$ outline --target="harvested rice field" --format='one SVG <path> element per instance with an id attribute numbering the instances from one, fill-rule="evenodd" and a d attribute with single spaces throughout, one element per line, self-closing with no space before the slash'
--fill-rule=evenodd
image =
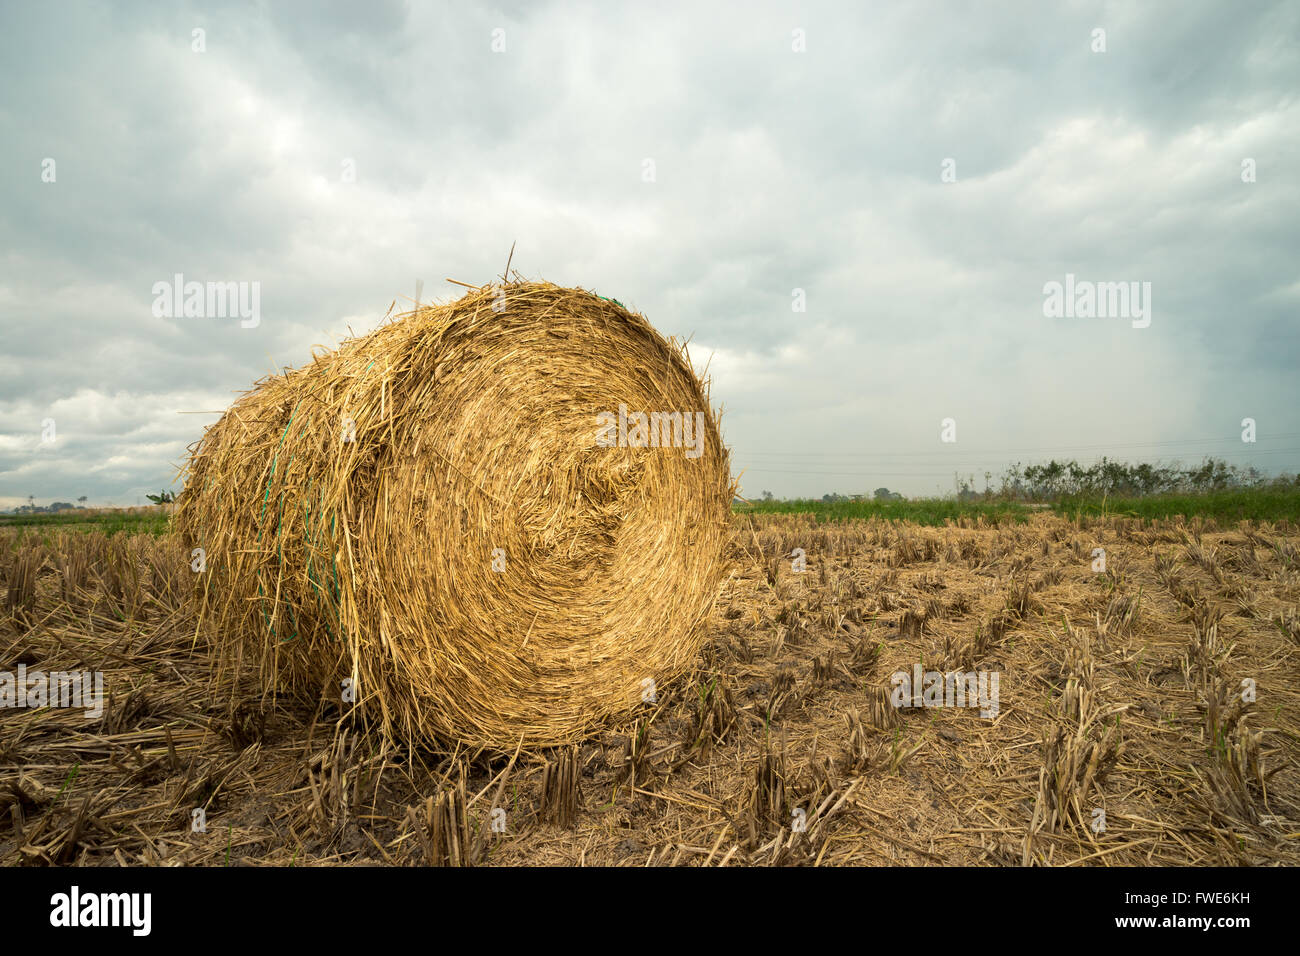
<path id="1" fill-rule="evenodd" d="M 1039 513 L 1023 521 L 964 518 L 940 528 L 879 520 L 819 523 L 807 515 L 735 516 L 703 652 L 686 675 L 647 690 L 641 709 L 573 745 L 494 752 L 403 743 L 323 689 L 317 701 L 268 693 L 255 667 L 217 666 L 217 625 L 201 614 L 188 551 L 177 536 L 0 529 L 0 672 L 103 672 L 104 708 L 8 707 L 0 709 L 0 863 L 7 865 L 318 865 L 939 866 L 1296 865 L 1300 860 L 1297 682 L 1300 677 L 1300 530 L 1288 522 L 1221 525 L 1202 519 L 1065 518 Z"/>

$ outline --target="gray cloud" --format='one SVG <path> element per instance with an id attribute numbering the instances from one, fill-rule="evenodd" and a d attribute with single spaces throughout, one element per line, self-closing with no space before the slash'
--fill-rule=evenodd
<path id="1" fill-rule="evenodd" d="M 641 309 L 663 333 L 693 338 L 692 355 L 709 368 L 746 493 L 813 494 L 888 486 L 915 494 L 951 489 L 953 469 L 973 474 L 1055 454 L 1196 460 L 1208 452 L 1273 471 L 1300 467 L 1296 158 L 1300 139 L 1300 10 L 1284 2 L 1235 8 L 1210 3 L 987 5 L 974 10 L 945 3 L 632 9 L 585 4 L 515 4 L 486 8 L 342 2 L 330 4 L 218 4 L 154 10 L 136 5 L 9 6 L 0 11 L 3 201 L 0 205 L 0 507 L 36 498 L 131 502 L 171 481 L 187 446 L 215 416 L 178 413 L 219 409 L 260 376 L 378 323 L 394 298 L 454 296 L 444 277 L 482 283 L 501 270 L 512 240 L 523 273 L 595 289 Z M 1155 316 L 1146 330 L 1119 319 L 1045 319 L 1042 286 L 1069 273 L 1090 281 L 1151 281 Z M 260 283 L 262 321 L 154 318 L 151 287 L 178 272 L 190 279 Z M 1257 446 L 1235 440 L 1245 416 L 1260 422 Z M 958 419 L 958 444 L 939 444 L 939 420 Z M 41 445 L 41 421 L 53 417 L 59 440 Z M 1107 52 L 1090 51 L 1093 28 L 1106 29 Z M 1258 163 L 1258 183 L 1240 181 L 1246 157 Z M 57 182 L 41 182 L 44 158 L 57 160 Z M 944 159 L 956 161 L 957 183 L 940 182 Z M 794 288 L 806 291 L 807 312 L 791 312 Z M 794 29 L 806 31 L 807 52 L 791 51 Z M 206 52 L 191 50 L 194 29 L 205 30 Z"/>

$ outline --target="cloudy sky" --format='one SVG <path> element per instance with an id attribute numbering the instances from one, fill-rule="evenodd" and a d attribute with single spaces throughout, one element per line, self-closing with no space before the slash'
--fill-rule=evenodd
<path id="1" fill-rule="evenodd" d="M 502 272 L 512 241 L 520 273 L 613 296 L 644 313 L 662 333 L 692 339 L 692 357 L 708 365 L 745 494 L 814 495 L 889 487 L 914 495 L 953 491 L 953 477 L 1058 456 L 1197 462 L 1208 453 L 1273 472 L 1300 469 L 1300 11 L 1295 2 L 732 4 L 432 4 L 370 0 L 346 3 L 4 4 L 0 20 L 0 507 L 62 499 L 131 505 L 173 481 L 188 444 L 254 379 L 377 325 L 395 298 L 455 298 L 446 277 L 479 284 Z M 258 283 L 259 320 L 154 316 L 154 285 L 179 273 L 188 281 Z M 1047 284 L 1137 282 L 1148 316 L 1044 315 Z M 1255 419 L 1257 442 L 1242 443 L 1242 419 Z M 940 441 L 951 417 L 957 441 Z"/>

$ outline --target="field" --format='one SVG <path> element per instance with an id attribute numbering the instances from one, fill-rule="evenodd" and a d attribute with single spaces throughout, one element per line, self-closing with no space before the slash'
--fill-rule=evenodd
<path id="1" fill-rule="evenodd" d="M 821 520 L 871 519 L 900 520 L 935 526 L 965 518 L 1004 521 L 1023 521 L 1031 515 L 1049 509 L 1064 517 L 1138 517 L 1147 519 L 1212 518 L 1223 523 L 1284 520 L 1300 524 L 1300 485 L 1274 488 L 1236 488 L 1193 494 L 1163 494 L 1134 497 L 1110 497 L 1099 495 L 1061 495 L 1051 503 L 1029 504 L 990 496 L 990 500 L 921 499 L 884 501 L 868 500 L 844 500 L 829 502 L 818 500 L 781 500 L 738 503 L 733 510 L 740 514 L 810 514 Z"/>
<path id="2" fill-rule="evenodd" d="M 110 535 L 126 532 L 160 535 L 168 532 L 170 506 L 144 506 L 126 509 L 81 509 L 50 514 L 0 514 L 0 531 L 7 529 L 45 533 L 60 531 L 98 531 Z"/>
<path id="3" fill-rule="evenodd" d="M 1300 665 L 1300 531 L 1294 521 L 1073 515 L 1023 509 L 884 516 L 763 513 L 760 507 L 734 517 L 730 575 L 715 604 L 710 641 L 696 673 L 661 689 L 635 720 L 577 746 L 492 760 L 465 752 L 406 751 L 384 742 L 330 700 L 312 704 L 265 695 L 252 674 L 217 680 L 207 634 L 195 624 L 188 559 L 159 516 L 139 516 L 147 533 L 107 533 L 52 524 L 0 529 L 0 672 L 102 670 L 107 704 L 96 719 L 70 708 L 0 709 L 0 861 L 7 865 L 86 864 L 317 865 L 321 864 L 880 865 L 1295 865 L 1300 862 L 1300 771 L 1296 764 Z M 997 675 L 995 706 L 893 707 L 891 676 L 922 670 Z"/>

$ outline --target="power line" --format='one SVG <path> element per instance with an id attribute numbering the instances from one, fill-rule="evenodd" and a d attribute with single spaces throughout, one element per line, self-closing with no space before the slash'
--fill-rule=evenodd
<path id="1" fill-rule="evenodd" d="M 1221 444 L 1227 442 L 1240 443 L 1240 435 L 1227 438 L 1214 438 L 1092 445 L 1082 445 L 1013 449 L 988 449 L 962 450 L 965 455 L 1018 455 L 1073 452 L 1094 450 L 1107 451 L 1111 449 L 1161 447 L 1195 444 Z M 933 457 L 940 452 L 750 452 L 750 456 L 783 457 L 887 457 L 900 458 Z M 1261 437 L 1259 441 L 1275 441 L 1300 438 L 1300 433 L 1287 433 Z"/>
<path id="2" fill-rule="evenodd" d="M 882 467 L 915 464 L 917 470 L 909 472 L 894 472 L 894 474 L 950 474 L 955 470 L 967 468 L 987 468 L 990 463 L 988 459 L 953 459 L 946 462 L 931 461 L 921 462 L 896 462 L 882 463 Z M 785 464 L 797 464 L 820 465 L 832 468 L 852 468 L 857 470 L 849 472 L 802 472 L 829 474 L 838 473 L 845 474 L 872 473 L 887 474 L 877 471 L 871 462 L 831 461 L 790 462 L 757 460 L 756 464 L 760 466 L 771 466 Z M 1235 453 L 1223 453 L 1219 456 L 1225 460 L 1245 456 L 1245 464 L 1257 457 L 1277 455 L 1300 455 L 1300 448 L 1292 448 Z M 752 456 L 734 452 L 732 457 L 739 461 L 748 461 Z M 765 470 L 760 467 L 749 470 Z"/>
<path id="3" fill-rule="evenodd" d="M 852 471 L 830 470 L 801 470 L 758 467 L 741 469 L 747 473 L 812 475 L 871 478 L 876 477 L 951 477 L 955 471 L 960 472 L 962 467 L 957 466 L 936 470 L 920 469 L 909 471 L 880 471 L 867 466 Z M 1300 448 L 1250 453 L 1252 455 L 1288 454 L 1300 453 Z M 836 464 L 815 462 L 811 464 Z"/>

